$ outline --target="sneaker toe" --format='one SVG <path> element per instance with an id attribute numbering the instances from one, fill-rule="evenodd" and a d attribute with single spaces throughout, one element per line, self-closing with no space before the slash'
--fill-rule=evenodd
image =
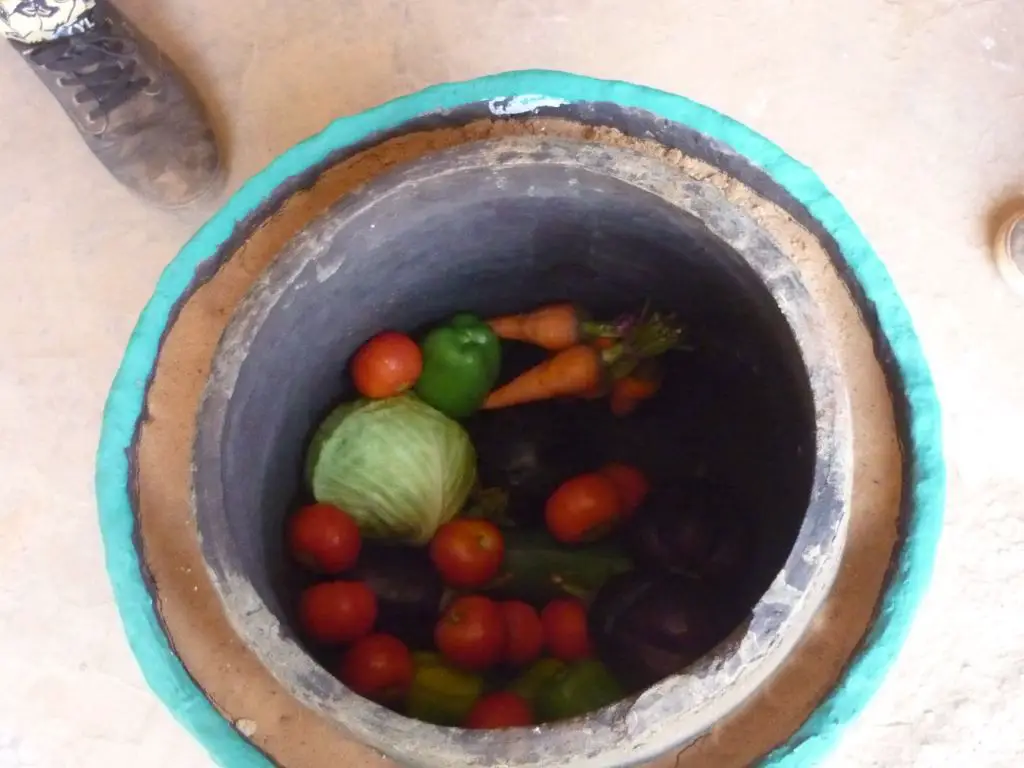
<path id="1" fill-rule="evenodd" d="M 120 181 L 151 203 L 164 207 L 171 208 L 188 205 L 200 198 L 216 191 L 223 181 L 220 156 L 213 130 L 202 120 L 177 121 L 159 120 L 146 125 L 136 125 L 119 132 L 123 134 L 110 144 L 112 152 L 105 159 L 109 168 Z"/>

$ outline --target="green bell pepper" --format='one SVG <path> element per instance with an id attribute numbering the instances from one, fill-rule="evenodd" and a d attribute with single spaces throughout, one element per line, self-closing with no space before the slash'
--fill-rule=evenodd
<path id="1" fill-rule="evenodd" d="M 609 705 L 623 698 L 626 693 L 604 665 L 599 660 L 585 659 L 573 663 L 550 678 L 537 697 L 536 710 L 540 718 L 544 722 L 578 717 Z"/>
<path id="2" fill-rule="evenodd" d="M 423 367 L 415 388 L 417 395 L 425 402 L 451 418 L 459 419 L 467 417 L 480 408 L 497 381 L 501 363 L 501 343 L 497 336 L 485 322 L 470 314 L 458 314 L 445 325 L 436 328 L 428 333 L 421 344 Z"/>
<path id="3" fill-rule="evenodd" d="M 415 673 L 405 701 L 405 711 L 408 716 L 441 726 L 460 726 L 484 691 L 484 681 L 482 677 L 456 669 L 446 664 L 439 654 L 426 652 L 413 653 Z"/>
<path id="4" fill-rule="evenodd" d="M 508 690 L 521 696 L 535 709 L 538 697 L 548 683 L 566 668 L 566 663 L 560 660 L 552 658 L 542 658 L 534 663 L 509 685 Z"/>

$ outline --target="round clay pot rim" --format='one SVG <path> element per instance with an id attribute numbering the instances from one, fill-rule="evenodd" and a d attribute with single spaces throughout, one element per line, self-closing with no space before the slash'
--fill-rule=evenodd
<path id="1" fill-rule="evenodd" d="M 163 628 L 138 545 L 133 457 L 146 411 L 147 392 L 168 330 L 179 310 L 238 244 L 238 237 L 300 190 L 309 173 L 372 139 L 420 118 L 481 104 L 497 119 L 541 113 L 552 115 L 570 104 L 612 104 L 624 110 L 636 110 L 704 135 L 725 157 L 742 158 L 747 167 L 757 169 L 785 201 L 784 208 L 819 237 L 875 333 L 878 357 L 894 401 L 897 427 L 904 454 L 901 542 L 880 595 L 876 617 L 842 675 L 798 730 L 759 763 L 772 768 L 810 768 L 830 755 L 842 733 L 871 700 L 893 665 L 930 583 L 943 523 L 946 471 L 942 444 L 941 410 L 928 364 L 907 310 L 883 263 L 844 208 L 813 171 L 768 139 L 740 123 L 683 96 L 625 82 L 604 80 L 558 71 L 530 70 L 509 72 L 433 86 L 331 123 L 325 130 L 287 151 L 245 183 L 179 252 L 162 273 L 153 294 L 140 315 L 108 395 L 97 456 L 96 485 L 100 527 L 114 596 L 132 649 L 151 689 L 218 763 L 229 768 L 269 767 L 274 764 L 215 707 L 176 655 Z"/>
<path id="2" fill-rule="evenodd" d="M 627 149 L 560 139 L 516 137 L 469 143 L 428 155 L 377 177 L 335 203 L 288 242 L 236 309 L 218 345 L 198 413 L 193 468 L 193 507 L 208 573 L 235 631 L 292 695 L 343 726 L 359 740 L 408 765 L 491 765 L 498 754 L 505 764 L 537 768 L 569 762 L 581 768 L 607 768 L 642 762 L 693 740 L 735 709 L 779 667 L 805 632 L 835 579 L 845 539 L 851 490 L 852 428 L 845 382 L 827 336 L 821 312 L 794 263 L 746 212 L 731 203 L 711 183 L 680 178 L 679 170 L 658 159 Z M 692 666 L 632 698 L 580 718 L 527 729 L 486 732 L 439 727 L 406 718 L 351 693 L 290 637 L 284 636 L 265 603 L 240 570 L 241 555 L 224 522 L 222 436 L 235 384 L 249 349 L 267 317 L 290 288 L 308 279 L 310 263 L 315 260 L 317 274 L 334 272 L 346 255 L 327 251 L 323 246 L 359 215 L 404 187 L 468 171 L 531 165 L 571 168 L 638 187 L 701 221 L 711 234 L 740 255 L 775 299 L 794 338 L 805 367 L 815 413 L 816 454 L 809 506 L 784 567 L 753 609 L 749 624 Z M 713 216 L 724 207 L 735 219 Z M 585 744 L 570 734 L 586 733 Z"/>

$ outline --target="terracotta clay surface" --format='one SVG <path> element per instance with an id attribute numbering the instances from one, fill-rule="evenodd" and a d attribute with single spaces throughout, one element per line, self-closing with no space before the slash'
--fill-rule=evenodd
<path id="1" fill-rule="evenodd" d="M 458 129 L 408 135 L 362 153 L 327 172 L 311 190 L 296 195 L 249 239 L 186 305 L 167 338 L 149 397 L 149 417 L 141 436 L 139 458 L 139 508 L 146 560 L 160 598 L 160 611 L 177 650 L 192 675 L 231 719 L 245 718 L 256 723 L 255 742 L 284 766 L 331 766 L 341 752 L 362 755 L 368 752 L 344 740 L 329 724 L 288 697 L 235 637 L 207 580 L 190 519 L 188 482 L 195 413 L 216 344 L 236 302 L 290 236 L 345 192 L 395 164 L 464 141 L 521 133 L 569 137 L 626 146 L 659 157 L 686 175 L 709 181 L 722 189 L 733 203 L 751 212 L 798 265 L 829 318 L 829 328 L 850 381 L 855 430 L 854 506 L 847 548 L 837 585 L 811 635 L 767 689 L 724 724 L 681 755 L 677 765 L 743 765 L 785 739 L 833 682 L 861 636 L 873 610 L 894 543 L 901 482 L 899 456 L 887 392 L 866 331 L 853 304 L 817 241 L 780 209 L 704 163 L 654 143 L 633 140 L 612 129 L 595 129 L 551 119 L 525 123 L 483 121 Z"/>
<path id="2" fill-rule="evenodd" d="M 1024 699 L 1017 695 L 1024 670 L 1024 612 L 1013 609 L 1024 587 L 1021 450 L 1024 410 L 1024 304 L 1004 286 L 987 253 L 1001 211 L 1024 191 L 1024 5 L 1017 0 L 866 0 L 856 3 L 633 0 L 628 6 L 607 0 L 555 4 L 524 0 L 484 3 L 427 0 L 315 3 L 224 0 L 116 0 L 188 71 L 213 107 L 231 159 L 231 188 L 331 120 L 436 82 L 524 67 L 548 67 L 629 80 L 684 94 L 743 121 L 813 168 L 851 212 L 890 269 L 920 332 L 943 398 L 950 477 L 948 516 L 933 586 L 903 653 L 877 697 L 840 743 L 831 767 L 1019 766 L 1024 758 Z M 174 215 L 149 209 L 118 186 L 81 144 L 72 126 L 13 51 L 0 50 L 0 258 L 9 269 L 0 286 L 0 419 L 2 434 L 0 537 L 0 764 L 41 768 L 207 768 L 210 760 L 149 692 L 128 650 L 104 571 L 93 493 L 93 461 L 104 400 L 134 323 L 160 272 L 190 235 L 224 200 Z"/>

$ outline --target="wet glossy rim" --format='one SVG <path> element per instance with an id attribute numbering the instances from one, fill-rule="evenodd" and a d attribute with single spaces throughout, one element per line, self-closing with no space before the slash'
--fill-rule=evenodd
<path id="1" fill-rule="evenodd" d="M 160 625 L 134 543 L 135 520 L 129 459 L 144 410 L 146 392 L 167 327 L 199 281 L 197 274 L 233 235 L 236 227 L 260 208 L 277 187 L 345 147 L 429 112 L 487 101 L 493 115 L 513 115 L 574 102 L 605 102 L 645 110 L 682 124 L 732 149 L 765 172 L 809 212 L 838 245 L 845 273 L 858 287 L 862 303 L 892 354 L 885 367 L 890 389 L 899 392 L 903 401 L 900 428 L 907 473 L 904 492 L 905 535 L 875 621 L 841 680 L 792 738 L 764 759 L 763 765 L 803 767 L 815 764 L 832 750 L 843 728 L 858 714 L 882 682 L 908 632 L 914 612 L 929 583 L 942 522 L 945 488 L 939 408 L 931 376 L 908 314 L 885 269 L 849 216 L 813 173 L 766 139 L 724 116 L 684 98 L 626 83 L 602 81 L 559 72 L 515 72 L 431 88 L 334 123 L 323 132 L 290 150 L 247 183 L 186 246 L 164 272 L 134 331 L 107 402 L 97 462 L 97 493 L 109 575 L 130 643 L 150 686 L 222 766 L 270 766 L 270 761 L 213 708 L 174 654 Z"/>

